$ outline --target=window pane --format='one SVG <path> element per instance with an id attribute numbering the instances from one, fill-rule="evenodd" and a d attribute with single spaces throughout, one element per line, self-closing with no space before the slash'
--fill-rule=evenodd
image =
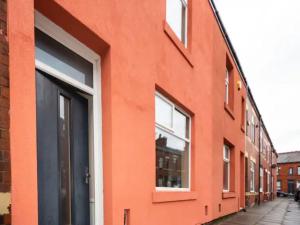
<path id="1" fill-rule="evenodd" d="M 69 111 L 70 103 L 69 99 L 65 98 L 64 96 L 60 95 L 59 102 L 59 145 L 60 167 L 60 196 L 61 216 L 61 220 L 63 225 L 67 225 L 72 224 L 71 219 L 71 204 L 72 206 L 71 199 L 71 183 L 72 185 L 71 177 L 72 177 L 71 173 L 70 138 L 70 121 Z"/>
<path id="2" fill-rule="evenodd" d="M 156 128 L 156 186 L 159 187 L 182 188 L 189 188 L 189 143 L 186 142 L 172 135 L 165 132 L 158 128 Z"/>
<path id="3" fill-rule="evenodd" d="M 155 96 L 155 119 L 156 123 L 160 123 L 159 124 L 169 128 L 172 128 L 172 114 L 173 106 L 165 101 L 160 97 L 159 96 Z"/>
<path id="4" fill-rule="evenodd" d="M 63 45 L 47 35 L 39 30 L 35 28 L 35 49 L 36 59 L 46 64 L 78 81 L 91 87 L 93 87 L 93 64 L 89 62 Z"/>
<path id="5" fill-rule="evenodd" d="M 230 160 L 230 148 L 226 145 L 224 145 L 224 159 L 226 159 Z"/>
<path id="6" fill-rule="evenodd" d="M 229 190 L 229 163 L 224 161 L 223 166 L 223 190 Z"/>
<path id="7" fill-rule="evenodd" d="M 181 41 L 185 41 L 183 40 L 182 40 L 185 35 L 184 26 L 183 26 L 185 22 L 185 17 L 184 19 L 186 13 L 185 12 L 185 5 L 184 7 L 181 0 L 167 0 L 166 3 L 166 19 L 168 23 L 174 32 Z"/>
<path id="8" fill-rule="evenodd" d="M 173 128 L 175 132 L 175 134 L 181 137 L 188 138 L 189 138 L 189 118 L 177 110 L 175 110 L 174 113 L 174 123 Z"/>

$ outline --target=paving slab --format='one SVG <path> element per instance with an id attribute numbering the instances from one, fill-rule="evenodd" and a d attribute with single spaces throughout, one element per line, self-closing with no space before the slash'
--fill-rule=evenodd
<path id="1" fill-rule="evenodd" d="M 292 199 L 288 198 L 278 198 L 273 201 L 267 202 L 249 209 L 245 212 L 240 212 L 228 218 L 223 221 L 215 224 L 222 225 L 300 225 L 300 203 L 296 202 Z"/>

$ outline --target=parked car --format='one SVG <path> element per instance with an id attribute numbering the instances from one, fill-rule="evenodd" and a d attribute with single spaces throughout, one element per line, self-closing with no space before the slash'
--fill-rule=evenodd
<path id="1" fill-rule="evenodd" d="M 288 193 L 281 191 L 277 191 L 277 197 L 287 197 L 288 195 Z"/>
<path id="2" fill-rule="evenodd" d="M 299 201 L 300 199 L 300 188 L 298 188 L 295 193 L 294 198 L 295 201 Z"/>

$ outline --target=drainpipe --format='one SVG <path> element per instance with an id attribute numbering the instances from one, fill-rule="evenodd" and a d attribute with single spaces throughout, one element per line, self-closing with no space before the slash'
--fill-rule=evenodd
<path id="1" fill-rule="evenodd" d="M 259 167 L 258 172 L 258 204 L 259 206 L 261 201 L 260 196 L 260 192 L 261 182 L 260 175 L 261 169 L 260 171 L 261 165 L 261 137 L 262 139 L 261 130 L 261 119 L 262 121 L 260 114 L 259 117 L 259 157 L 258 162 L 259 160 L 258 167 Z"/>
<path id="2" fill-rule="evenodd" d="M 271 182 L 271 190 L 270 188 L 271 192 L 271 200 L 273 200 L 274 190 L 273 191 L 274 186 L 273 179 L 273 169 L 272 164 L 273 166 L 273 160 L 272 162 L 273 156 L 272 158 L 273 154 L 273 146 L 271 143 L 271 147 L 270 156 L 271 160 L 270 169 L 271 179 L 270 184 Z"/>
<path id="3" fill-rule="evenodd" d="M 269 186 L 270 185 L 272 186 L 268 188 L 270 188 L 271 196 L 271 200 L 273 200 L 273 181 L 272 183 L 273 179 L 272 166 L 272 154 L 273 148 L 271 145 L 270 157 L 271 161 L 270 159 L 270 177 L 271 175 L 270 180 L 271 178 Z"/>

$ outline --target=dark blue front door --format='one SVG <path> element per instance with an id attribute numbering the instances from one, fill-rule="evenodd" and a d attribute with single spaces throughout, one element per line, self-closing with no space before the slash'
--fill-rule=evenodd
<path id="1" fill-rule="evenodd" d="M 38 183 L 39 225 L 89 225 L 90 212 L 89 207 L 89 167 L 88 124 L 88 101 L 80 95 L 71 87 L 65 85 L 44 73 L 36 70 L 37 106 L 37 131 Z"/>

